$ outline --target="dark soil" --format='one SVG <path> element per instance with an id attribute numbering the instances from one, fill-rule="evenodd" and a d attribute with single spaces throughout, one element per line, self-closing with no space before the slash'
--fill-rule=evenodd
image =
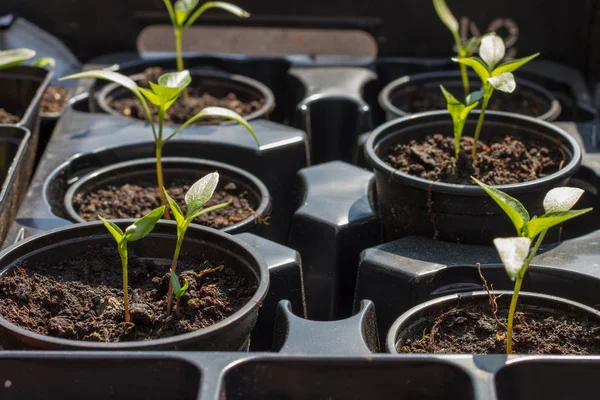
<path id="1" fill-rule="evenodd" d="M 95 220 L 99 214 L 108 219 L 125 218 L 139 218 L 156 208 L 160 206 L 160 196 L 156 185 L 136 185 L 126 184 L 119 187 L 111 186 L 91 192 L 77 193 L 73 198 L 73 206 L 80 216 L 87 220 Z M 232 182 L 224 183 L 219 184 L 213 196 L 205 207 L 221 204 L 233 199 L 232 204 L 224 208 L 204 214 L 195 219 L 194 222 L 217 229 L 223 228 L 238 223 L 251 216 L 256 205 L 251 203 L 252 197 L 247 191 L 241 190 Z M 174 183 L 167 188 L 169 194 L 178 204 L 184 214 L 186 213 L 185 194 L 189 189 L 189 184 Z"/>
<path id="2" fill-rule="evenodd" d="M 538 117 L 549 110 L 549 106 L 546 100 L 538 96 L 533 92 L 524 87 L 518 87 L 516 91 L 510 95 L 498 92 L 493 95 L 488 106 L 489 110 L 503 111 L 521 114 L 534 117 Z M 445 110 L 447 107 L 446 101 L 438 87 L 433 91 L 427 90 L 423 86 L 413 85 L 402 89 L 404 96 L 400 96 L 394 97 L 393 104 L 402 110 L 411 113 L 421 112 L 435 110 Z M 448 88 L 459 100 L 464 97 L 461 85 L 460 90 L 451 90 L 454 88 Z"/>
<path id="3" fill-rule="evenodd" d="M 448 307 L 429 316 L 425 329 L 408 338 L 404 344 L 398 344 L 397 350 L 402 353 L 490 354 L 502 354 L 506 352 L 506 328 L 499 324 L 493 316 L 488 300 L 478 301 L 463 299 L 457 301 L 454 307 Z M 522 354 L 554 354 L 577 355 L 600 354 L 600 323 L 574 312 L 564 311 L 553 313 L 536 310 L 520 312 L 518 305 L 513 330 L 513 353 Z M 508 303 L 499 302 L 498 320 L 506 326 L 508 311 Z"/>
<path id="4" fill-rule="evenodd" d="M 124 315 L 121 264 L 115 247 L 91 246 L 82 250 L 79 257 L 47 265 L 25 265 L 15 268 L 7 276 L 0 278 L 0 312 L 3 317 L 15 324 L 36 333 L 62 338 L 101 342 L 136 341 L 174 336 L 210 326 L 231 315 L 247 303 L 256 290 L 256 285 L 246 277 L 239 274 L 234 265 L 225 265 L 222 270 L 198 275 L 201 270 L 218 266 L 206 260 L 194 262 L 179 262 L 180 280 L 188 279 L 189 288 L 182 298 L 180 319 L 166 314 L 169 279 L 168 271 L 170 259 L 161 264 L 138 258 L 129 251 L 129 298 L 132 323 L 124 323 Z"/>
<path id="5" fill-rule="evenodd" d="M 473 146 L 473 138 L 462 136 L 461 141 L 461 147 L 458 160 L 454 157 L 455 153 L 453 137 L 445 137 L 439 133 L 426 137 L 424 141 L 418 142 L 414 140 L 407 144 L 398 144 L 392 147 L 384 161 L 398 171 L 429 180 L 447 183 L 472 185 L 471 175 L 487 184 L 496 185 L 518 183 L 538 179 L 560 170 L 567 161 L 564 154 L 555 146 L 550 146 L 533 139 L 507 136 L 503 139 L 487 142 L 479 140 L 477 146 L 477 160 L 473 161 L 471 157 L 471 150 Z"/>
<path id="6" fill-rule="evenodd" d="M 165 122 L 179 124 L 183 123 L 206 107 L 215 106 L 229 109 L 243 116 L 247 116 L 259 109 L 264 105 L 265 99 L 255 100 L 247 102 L 240 100 L 235 93 L 229 93 L 224 97 L 220 98 L 207 93 L 202 87 L 194 86 L 194 80 L 188 88 L 190 97 L 186 100 L 182 96 L 169 108 L 165 117 Z M 140 101 L 136 97 L 132 96 L 111 101 L 109 106 L 125 116 L 143 120 L 148 119 Z M 163 69 L 156 67 L 146 69 L 144 72 L 145 79 L 136 83 L 143 87 L 149 87 L 148 81 L 158 83 L 158 77 L 163 74 Z M 200 125 L 218 124 L 226 121 L 221 118 L 201 118 L 193 124 Z M 153 105 L 148 103 L 150 108 L 153 113 L 154 120 L 158 122 L 158 115 Z"/>
<path id="7" fill-rule="evenodd" d="M 21 118 L 21 117 L 14 114 L 9 113 L 8 111 L 0 107 L 0 123 L 3 124 L 15 124 L 19 122 Z"/>
<path id="8" fill-rule="evenodd" d="M 43 96 L 41 103 L 41 113 L 57 113 L 63 111 L 69 99 L 69 90 L 63 87 L 59 86 L 49 86 Z"/>

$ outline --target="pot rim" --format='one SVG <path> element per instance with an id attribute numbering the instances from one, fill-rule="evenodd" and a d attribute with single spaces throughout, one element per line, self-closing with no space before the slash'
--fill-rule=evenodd
<path id="1" fill-rule="evenodd" d="M 260 198 L 258 206 L 250 216 L 243 220 L 235 224 L 216 230 L 227 233 L 238 233 L 248 226 L 260 223 L 257 216 L 267 216 L 270 209 L 270 195 L 268 190 L 264 183 L 254 175 L 247 171 L 229 164 L 205 159 L 185 157 L 166 157 L 162 159 L 163 169 L 169 162 L 174 163 L 183 163 L 217 169 L 225 178 L 228 172 L 231 175 L 237 175 L 248 181 L 257 191 Z M 83 219 L 75 210 L 73 206 L 73 198 L 76 192 L 80 190 L 84 185 L 94 180 L 103 175 L 109 175 L 117 170 L 131 166 L 146 166 L 150 164 L 153 166 L 157 163 L 155 158 L 142 158 L 108 165 L 93 171 L 85 175 L 79 179 L 68 188 L 64 196 L 63 201 L 64 206 L 67 213 L 71 219 L 78 223 L 88 222 L 88 220 Z M 189 225 L 204 226 L 196 223 L 192 223 Z"/>
<path id="2" fill-rule="evenodd" d="M 488 298 L 489 294 L 485 291 L 472 291 L 470 292 L 463 292 L 447 295 L 429 300 L 413 307 L 401 314 L 394 322 L 387 333 L 385 346 L 388 353 L 398 354 L 396 349 L 397 339 L 400 332 L 401 325 L 417 314 L 425 312 L 429 308 L 437 307 L 446 302 L 455 301 L 461 298 L 471 298 L 475 297 Z M 558 303 L 563 306 L 573 307 L 583 313 L 592 314 L 596 316 L 600 320 L 600 311 L 581 303 L 557 296 L 534 292 L 522 291 L 519 294 L 519 299 L 524 297 L 528 299 L 540 299 Z M 496 290 L 493 294 L 501 294 L 509 297 L 513 295 L 513 291 L 509 290 Z"/>
<path id="3" fill-rule="evenodd" d="M 273 92 L 264 84 L 254 79 L 242 75 L 226 73 L 226 72 L 194 68 L 189 70 L 193 82 L 194 78 L 199 76 L 216 78 L 230 80 L 242 85 L 248 86 L 260 92 L 266 102 L 257 110 L 244 117 L 247 121 L 263 118 L 271 113 L 275 106 L 275 100 Z M 107 100 L 113 92 L 122 88 L 122 86 L 115 83 L 109 83 L 100 90 L 96 96 L 97 102 L 102 111 L 112 115 L 130 120 L 148 123 L 146 119 L 142 120 L 135 118 L 125 116 L 110 107 Z M 128 77 L 136 82 L 143 78 L 144 73 L 129 75 Z M 178 126 L 182 124 L 169 123 L 165 123 L 166 126 Z M 226 122 L 220 125 L 233 124 L 233 122 Z M 171 71 L 170 69 L 164 72 Z"/>
<path id="4" fill-rule="evenodd" d="M 388 136 L 397 132 L 398 128 L 405 126 L 416 125 L 420 122 L 430 123 L 435 122 L 444 122 L 448 124 L 452 123 L 449 112 L 445 110 L 437 110 L 413 114 L 408 116 L 395 119 L 387 122 L 374 129 L 367 139 L 364 150 L 367 161 L 376 171 L 384 173 L 396 180 L 410 186 L 434 192 L 466 196 L 487 196 L 482 188 L 476 185 L 465 185 L 431 181 L 404 173 L 396 170 L 382 160 L 375 152 L 375 147 Z M 546 133 L 558 137 L 566 142 L 571 147 L 572 153 L 571 159 L 562 169 L 544 177 L 530 181 L 501 185 L 494 185 L 495 188 L 509 193 L 519 193 L 559 182 L 576 172 L 581 164 L 582 156 L 582 151 L 576 140 L 557 126 L 545 121 L 530 117 L 512 113 L 496 111 L 486 111 L 486 116 L 500 119 L 500 121 L 485 121 L 489 123 L 504 122 L 519 125 L 519 122 L 525 122 L 529 124 L 537 125 Z M 470 115 L 478 115 L 481 111 L 475 110 Z"/>
<path id="5" fill-rule="evenodd" d="M 396 79 L 385 86 L 378 95 L 378 100 L 379 104 L 384 110 L 392 113 L 398 117 L 407 116 L 412 114 L 394 105 L 391 100 L 392 93 L 401 90 L 402 86 L 415 83 L 419 84 L 425 81 L 430 81 L 454 78 L 460 80 L 460 72 L 454 71 L 433 71 L 410 75 L 406 75 Z M 548 121 L 554 121 L 560 114 L 562 110 L 562 106 L 555 96 L 548 90 L 542 86 L 529 80 L 518 77 L 518 86 L 522 86 L 526 88 L 542 95 L 549 102 L 549 109 L 544 113 L 537 117 L 532 118 Z M 478 76 L 471 72 L 468 73 L 469 79 L 478 80 Z"/>
<path id="6" fill-rule="evenodd" d="M 237 246 L 242 248 L 256 264 L 260 275 L 257 280 L 257 290 L 245 305 L 231 315 L 213 325 L 190 332 L 164 338 L 141 341 L 119 342 L 91 342 L 80 340 L 58 338 L 33 332 L 19 326 L 7 320 L 0 313 L 0 326 L 21 336 L 28 341 L 36 343 L 49 343 L 55 348 L 66 348 L 88 350 L 150 350 L 161 346 L 165 347 L 192 342 L 200 336 L 209 336 L 236 323 L 244 315 L 249 313 L 260 304 L 266 296 L 269 285 L 269 274 L 268 267 L 263 257 L 258 254 L 252 247 L 243 241 L 233 236 L 214 229 L 197 225 L 191 226 L 187 229 L 204 231 L 207 235 L 218 236 L 225 240 L 233 242 Z M 90 236 L 80 241 L 91 240 L 100 236 L 111 237 L 101 221 L 92 221 L 58 228 L 35 235 L 14 244 L 0 252 L 0 261 L 16 248 L 46 238 L 55 234 L 71 230 L 75 231 L 79 230 L 96 229 L 101 233 Z M 111 220 L 118 225 L 129 225 L 136 219 Z M 175 233 L 176 221 L 167 221 L 161 220 L 158 224 L 172 226 Z M 6 272 L 9 268 L 5 266 L 0 270 L 0 274 Z M 35 250 L 36 254 L 50 246 L 48 245 L 43 248 Z M 22 261 L 27 256 L 22 256 L 18 260 Z M 162 232 L 154 235 L 167 235 Z M 18 261 L 11 263 L 13 268 Z"/>
<path id="7" fill-rule="evenodd" d="M 3 203 L 10 190 L 10 189 L 17 177 L 16 169 L 24 157 L 32 135 L 30 131 L 27 127 L 23 126 L 8 124 L 0 124 L 0 130 L 7 129 L 21 131 L 23 132 L 23 138 L 21 139 L 14 157 L 11 161 L 6 175 L 0 183 L 0 203 Z"/>
<path id="8" fill-rule="evenodd" d="M 25 65 L 17 65 L 12 67 L 2 70 L 0 74 L 9 79 L 18 79 L 35 80 L 39 82 L 39 86 L 20 119 L 16 124 L 11 124 L 21 127 L 25 126 L 27 121 L 32 117 L 30 116 L 36 112 L 40 115 L 39 109 L 40 107 L 42 98 L 53 77 L 53 70 L 40 67 Z M 46 73 L 43 78 L 38 78 L 24 74 L 28 70 L 40 70 Z M 34 136 L 33 131 L 31 136 Z"/>

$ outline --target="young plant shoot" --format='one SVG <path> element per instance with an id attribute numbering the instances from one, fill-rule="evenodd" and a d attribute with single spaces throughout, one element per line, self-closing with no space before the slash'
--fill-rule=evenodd
<path id="1" fill-rule="evenodd" d="M 454 61 L 472 68 L 480 78 L 482 82 L 482 100 L 481 111 L 474 136 L 474 142 L 472 150 L 472 158 L 476 160 L 476 152 L 477 144 L 488 105 L 492 95 L 495 89 L 499 90 L 506 93 L 512 93 L 516 87 L 516 83 L 512 72 L 537 57 L 539 53 L 523 58 L 506 62 L 502 64 L 498 65 L 505 55 L 505 46 L 503 40 L 493 33 L 487 35 L 482 38 L 479 50 L 479 54 L 481 58 L 476 57 L 460 58 L 453 58 Z"/>
<path id="2" fill-rule="evenodd" d="M 453 121 L 455 144 L 455 158 L 458 159 L 460 147 L 460 141 L 465 124 L 469 114 L 474 108 L 478 106 L 481 96 L 481 92 L 477 92 L 467 95 L 466 100 L 466 104 L 464 104 L 459 101 L 440 84 L 440 88 L 447 102 L 447 108 L 451 116 Z"/>
<path id="3" fill-rule="evenodd" d="M 125 322 L 130 322 L 130 317 L 128 291 L 128 255 L 127 244 L 141 239 L 147 236 L 154 228 L 156 224 L 164 214 L 165 207 L 161 206 L 136 221 L 123 232 L 117 225 L 110 221 L 103 218 L 99 215 L 98 217 L 104 224 L 107 229 L 112 235 L 117 243 L 117 247 L 121 260 L 122 265 L 123 283 L 124 309 Z"/>
<path id="4" fill-rule="evenodd" d="M 35 50 L 24 48 L 19 48 L 10 50 L 0 51 L 0 69 L 4 69 L 12 67 L 19 65 L 28 60 L 34 57 L 36 54 Z M 53 69 L 55 65 L 55 59 L 48 57 L 43 57 L 31 63 L 32 66 L 37 67 L 43 67 L 48 66 Z"/>
<path id="5" fill-rule="evenodd" d="M 176 270 L 179 255 L 184 237 L 189 225 L 194 219 L 203 214 L 223 208 L 231 204 L 231 201 L 206 208 L 202 208 L 211 198 L 218 184 L 219 176 L 217 172 L 213 172 L 202 178 L 191 186 L 185 196 L 185 201 L 187 209 L 185 216 L 177 203 L 170 197 L 165 189 L 162 189 L 176 220 L 177 226 L 177 241 L 170 271 L 173 275 Z M 171 314 L 173 289 L 177 290 L 172 281 L 169 287 L 168 298 L 167 313 Z"/>
<path id="6" fill-rule="evenodd" d="M 171 278 L 171 282 L 170 284 L 172 288 L 174 294 L 177 300 L 176 302 L 175 311 L 177 319 L 181 318 L 180 317 L 180 302 L 181 298 L 187 290 L 189 286 L 188 280 L 184 280 L 184 285 L 182 287 L 178 278 L 175 272 L 170 271 Z"/>
<path id="7" fill-rule="evenodd" d="M 156 170 L 158 188 L 160 193 L 161 205 L 166 206 L 166 198 L 162 190 L 164 183 L 161 158 L 164 145 L 185 128 L 199 119 L 209 117 L 220 117 L 235 121 L 246 128 L 250 132 L 257 144 L 260 144 L 253 129 L 242 116 L 230 110 L 219 107 L 208 107 L 203 109 L 180 126 L 172 133 L 165 137 L 163 132 L 164 118 L 167 111 L 176 101 L 184 90 L 191 82 L 189 71 L 167 73 L 160 76 L 157 84 L 150 82 L 150 89 L 140 87 L 130 78 L 119 73 L 107 70 L 94 70 L 68 76 L 60 79 L 96 78 L 114 82 L 131 91 L 141 103 L 145 111 L 152 130 L 155 142 Z M 146 99 L 156 108 L 158 115 L 158 122 L 155 127 L 154 118 Z M 164 217 L 169 218 L 168 210 Z"/>
<path id="8" fill-rule="evenodd" d="M 436 12 L 439 18 L 450 31 L 454 39 L 457 50 L 458 58 L 469 57 L 474 54 L 481 40 L 479 37 L 473 37 L 463 42 L 461 39 L 459 31 L 459 23 L 450 10 L 444 0 L 433 0 L 433 4 Z M 469 94 L 470 88 L 466 65 L 462 64 L 461 63 L 460 68 L 464 92 L 465 100 Z"/>
<path id="9" fill-rule="evenodd" d="M 184 66 L 182 54 L 182 34 L 188 28 L 206 11 L 211 8 L 218 8 L 226 11 L 239 17 L 247 18 L 251 15 L 239 7 L 226 2 L 214 1 L 210 1 L 205 3 L 194 12 L 194 9 L 198 6 L 199 0 L 177 0 L 173 6 L 170 0 L 163 0 L 168 11 L 173 28 L 175 39 L 176 58 L 177 68 L 180 72 L 184 70 Z M 188 98 L 187 88 L 184 92 L 184 99 Z"/>
<path id="10" fill-rule="evenodd" d="M 511 220 L 517 232 L 517 237 L 494 239 L 494 244 L 510 278 L 515 284 L 509 310 L 507 329 L 506 353 L 511 354 L 512 350 L 512 331 L 515 312 L 522 281 L 529 265 L 536 254 L 548 230 L 552 227 L 591 211 L 593 209 L 571 210 L 585 190 L 569 187 L 560 187 L 550 190 L 546 195 L 543 202 L 545 214 L 541 216 L 530 218 L 529 214 L 523 205 L 516 199 L 501 191 L 472 178 L 502 209 Z"/>

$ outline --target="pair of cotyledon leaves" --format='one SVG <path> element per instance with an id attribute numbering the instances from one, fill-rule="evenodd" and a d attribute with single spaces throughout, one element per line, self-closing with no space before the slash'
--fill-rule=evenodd
<path id="1" fill-rule="evenodd" d="M 473 178 L 476 183 L 499 205 L 512 222 L 517 232 L 518 237 L 504 238 L 494 238 L 494 244 L 509 276 L 512 280 L 516 278 L 530 254 L 531 244 L 543 231 L 576 217 L 591 211 L 591 208 L 579 210 L 570 210 L 584 193 L 583 189 L 568 187 L 560 187 L 550 190 L 543 199 L 544 215 L 531 218 L 523 205 L 516 199 L 499 190 L 485 184 Z"/>
<path id="2" fill-rule="evenodd" d="M 218 1 L 214 2 L 206 2 L 194 12 L 199 3 L 199 0 L 178 0 L 173 7 L 170 0 L 163 0 L 168 11 L 172 24 L 181 29 L 185 29 L 192 25 L 198 17 L 210 8 L 218 8 L 226 11 L 239 17 L 248 17 L 251 15 L 241 8 L 232 4 Z"/>

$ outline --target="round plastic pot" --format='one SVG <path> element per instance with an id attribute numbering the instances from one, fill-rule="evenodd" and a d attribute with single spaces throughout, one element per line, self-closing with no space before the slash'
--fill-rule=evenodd
<path id="1" fill-rule="evenodd" d="M 267 292 L 269 284 L 269 274 L 267 264 L 250 246 L 232 236 L 216 230 L 192 224 L 185 235 L 180 260 L 201 256 L 208 260 L 217 260 L 245 275 L 256 282 L 257 290 L 250 300 L 240 309 L 230 316 L 212 326 L 176 336 L 152 340 L 125 342 L 91 342 L 50 337 L 27 330 L 8 321 L 0 314 L 0 340 L 4 349 L 76 350 L 185 350 L 236 351 L 245 347 L 251 331 L 256 323 L 259 307 Z M 49 264 L 58 263 L 80 254 L 81 249 L 93 245 L 104 245 L 116 248 L 115 241 L 100 221 L 95 221 L 61 228 L 31 237 L 8 248 L 0 254 L 0 275 L 7 274 L 15 265 L 24 268 L 40 263 Z M 152 259 L 164 264 L 167 271 L 176 243 L 176 224 L 172 221 L 160 221 L 151 234 L 142 240 L 129 244 L 129 254 L 135 253 L 140 258 Z M 114 220 L 123 230 L 135 220 Z M 121 274 L 121 270 L 112 265 L 106 267 L 113 269 L 115 274 Z"/>
<path id="2" fill-rule="evenodd" d="M 168 157 L 162 160 L 163 172 L 166 186 L 175 179 L 180 179 L 192 183 L 212 172 L 218 171 L 220 182 L 234 182 L 238 189 L 247 191 L 250 196 L 250 202 L 259 205 L 249 217 L 235 224 L 226 227 L 220 230 L 232 234 L 250 231 L 259 225 L 260 220 L 267 217 L 270 212 L 270 196 L 267 188 L 257 177 L 239 168 L 223 163 L 208 160 L 191 158 Z M 73 199 L 75 195 L 93 191 L 110 186 L 118 187 L 125 184 L 156 185 L 156 158 L 147 158 L 114 164 L 95 171 L 85 176 L 69 187 L 64 198 L 64 207 L 70 219 L 76 222 L 86 222 L 73 207 Z"/>
<path id="3" fill-rule="evenodd" d="M 408 143 L 412 140 L 422 140 L 428 135 L 439 133 L 448 136 L 453 136 L 452 119 L 447 111 L 433 111 L 418 114 L 388 122 L 375 129 L 369 137 L 365 146 L 365 155 L 368 162 L 374 169 L 376 181 L 376 190 L 371 196 L 371 201 L 381 220 L 383 237 L 387 241 L 410 235 L 423 236 L 447 241 L 477 244 L 491 244 L 493 238 L 516 235 L 514 228 L 502 210 L 482 189 L 475 185 L 461 185 L 430 181 L 397 171 L 384 161 L 390 148 L 399 143 Z M 535 138 L 547 142 L 549 147 L 559 148 L 567 158 L 559 171 L 539 179 L 521 183 L 495 186 L 499 189 L 521 201 L 532 216 L 543 214 L 543 198 L 550 189 L 565 185 L 581 164 L 582 152 L 577 142 L 560 128 L 541 120 L 514 114 L 488 111 L 485 116 L 481 139 L 486 140 L 491 137 L 503 138 L 507 135 Z M 472 112 L 465 126 L 464 135 L 474 131 L 479 112 Z"/>
<path id="4" fill-rule="evenodd" d="M 264 103 L 261 108 L 244 117 L 246 120 L 250 120 L 262 118 L 268 118 L 275 106 L 275 101 L 273 93 L 268 87 L 256 80 L 240 75 L 231 74 L 215 71 L 194 71 L 190 71 L 192 81 L 191 86 L 196 87 L 202 87 L 205 92 L 217 97 L 224 97 L 233 92 L 240 100 L 246 102 L 264 99 Z M 127 97 L 132 97 L 132 93 L 127 89 L 115 83 L 111 83 L 103 87 L 97 95 L 98 106 L 105 112 L 117 116 L 128 118 L 108 105 L 114 100 Z M 144 74 L 137 74 L 129 77 L 134 81 L 138 82 L 144 78 Z M 223 122 L 226 124 L 232 122 Z"/>
<path id="5" fill-rule="evenodd" d="M 390 353 L 398 353 L 397 347 L 403 344 L 407 338 L 416 336 L 421 334 L 433 315 L 440 310 L 455 306 L 459 300 L 463 304 L 467 302 L 478 302 L 489 304 L 489 296 L 486 291 L 473 292 L 454 294 L 427 301 L 408 310 L 395 321 L 388 332 L 386 339 L 386 350 Z M 542 294 L 526 292 L 520 292 L 516 311 L 525 312 L 533 312 L 540 311 L 553 313 L 560 315 L 566 312 L 576 312 L 593 320 L 600 320 L 600 311 L 579 303 L 559 297 Z M 509 305 L 513 291 L 495 291 L 495 295 L 503 295 L 497 299 L 497 303 Z"/>
<path id="6" fill-rule="evenodd" d="M 388 84 L 379 94 L 379 103 L 385 112 L 387 121 L 412 114 L 407 110 L 411 101 L 411 88 L 416 87 L 420 90 L 441 95 L 440 85 L 454 93 L 463 93 L 463 87 L 460 73 L 456 72 L 437 71 L 401 77 Z M 541 114 L 535 118 L 547 121 L 554 121 L 561 114 L 561 105 L 552 93 L 541 86 L 518 77 L 516 90 L 525 97 L 540 104 L 542 108 Z M 481 87 L 481 80 L 473 74 L 469 74 L 470 85 L 472 89 Z M 506 96 L 510 102 L 510 95 L 495 90 L 493 97 Z"/>

